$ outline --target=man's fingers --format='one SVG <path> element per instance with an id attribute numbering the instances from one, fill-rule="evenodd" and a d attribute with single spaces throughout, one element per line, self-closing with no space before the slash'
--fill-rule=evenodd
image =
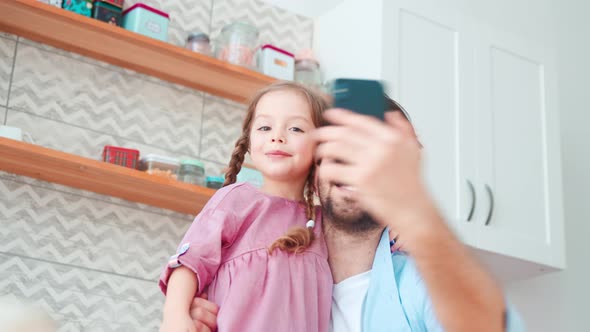
<path id="1" fill-rule="evenodd" d="M 391 112 L 385 112 L 385 118 L 386 122 L 401 132 L 403 135 L 414 138 L 417 137 L 415 130 L 413 126 L 404 116 L 401 112 L 397 111 Z"/>
<path id="2" fill-rule="evenodd" d="M 210 329 L 211 330 L 215 330 L 217 327 L 217 315 L 210 312 L 199 307 L 199 308 L 194 309 L 191 315 L 192 318 L 196 325 L 197 326 L 204 325 Z"/>
<path id="3" fill-rule="evenodd" d="M 334 125 L 347 126 L 360 130 L 366 133 L 373 133 L 378 135 L 382 135 L 382 132 L 388 129 L 384 123 L 375 117 L 357 113 L 348 110 L 340 109 L 332 109 L 325 111 L 323 115 L 325 120 Z"/>
<path id="4" fill-rule="evenodd" d="M 355 158 L 355 148 L 345 143 L 337 141 L 331 141 L 329 142 L 320 144 L 317 148 L 315 154 L 316 160 L 335 160 L 341 163 L 346 164 L 350 164 L 355 163 L 356 159 Z"/>
<path id="5" fill-rule="evenodd" d="M 194 330 L 191 331 L 200 332 L 211 332 L 215 330 L 213 329 L 212 329 L 205 325 L 197 322 L 197 325 L 196 325 Z"/>
<path id="6" fill-rule="evenodd" d="M 362 141 L 362 139 L 367 138 L 367 135 L 352 128 L 344 126 L 325 126 L 312 131 L 310 135 L 311 139 L 319 143 L 327 142 L 332 141 L 344 141 L 353 144 L 357 142 Z"/>
<path id="7" fill-rule="evenodd" d="M 400 118 L 403 118 L 403 114 L 400 113 L 402 112 L 396 111 L 386 111 L 385 114 L 384 119 L 385 117 L 385 122 L 389 124 L 390 125 L 395 126 L 396 121 Z"/>
<path id="8" fill-rule="evenodd" d="M 191 306 L 191 313 L 196 311 L 194 310 L 202 309 L 212 313 L 216 315 L 217 314 L 219 309 L 217 305 L 214 303 L 204 298 L 200 297 L 193 298 L 193 302 Z"/>
<path id="9" fill-rule="evenodd" d="M 333 182 L 338 183 L 342 185 L 349 185 L 353 186 L 356 184 L 354 180 L 355 178 L 355 173 L 354 168 L 350 166 L 345 164 L 331 163 L 323 163 L 319 170 L 320 174 L 319 175 L 322 179 L 322 181 L 329 182 Z"/>

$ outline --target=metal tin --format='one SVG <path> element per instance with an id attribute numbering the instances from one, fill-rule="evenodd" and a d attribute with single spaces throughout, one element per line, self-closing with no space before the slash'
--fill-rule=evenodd
<path id="1" fill-rule="evenodd" d="M 93 6 L 93 0 L 64 0 L 62 6 L 65 9 L 85 16 L 90 17 L 92 16 Z"/>
<path id="2" fill-rule="evenodd" d="M 120 26 L 122 25 L 122 9 L 118 7 L 112 5 L 103 1 L 97 1 L 94 5 L 93 18 L 113 25 Z"/>
<path id="3" fill-rule="evenodd" d="M 168 37 L 168 33 L 169 15 L 166 13 L 142 3 L 137 3 L 123 12 L 123 27 L 128 30 L 136 32 L 143 35 L 163 41 L 167 41 Z"/>

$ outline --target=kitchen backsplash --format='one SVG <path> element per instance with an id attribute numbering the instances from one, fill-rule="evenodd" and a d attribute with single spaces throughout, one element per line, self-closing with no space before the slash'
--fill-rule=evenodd
<path id="1" fill-rule="evenodd" d="M 164 298 L 157 287 L 157 278 L 166 259 L 174 250 L 192 220 L 190 216 L 7 173 L 0 172 L 0 295 L 31 301 L 41 306 L 60 324 L 59 331 L 158 331 Z M 116 145 L 139 149 L 142 154 L 155 153 L 177 157 L 194 157 L 204 161 L 207 174 L 219 174 L 228 160 L 245 114 L 245 106 L 223 99 L 8 34 L 0 33 L 0 123 L 21 128 L 32 136 L 36 144 L 99 160 L 103 145 Z M 188 32 L 203 31 L 215 38 L 223 25 L 237 19 L 247 19 L 260 29 L 260 42 L 274 44 L 292 51 L 311 47 L 314 21 L 258 1 L 246 0 L 149 0 L 143 2 L 170 13 L 169 41 L 181 46 Z M 126 7 L 138 1 L 127 0 Z"/>

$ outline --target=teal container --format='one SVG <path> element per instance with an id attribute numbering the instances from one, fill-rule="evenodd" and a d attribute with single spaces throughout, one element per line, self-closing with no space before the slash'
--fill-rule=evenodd
<path id="1" fill-rule="evenodd" d="M 206 187 L 208 188 L 215 189 L 219 189 L 223 187 L 223 182 L 224 184 L 225 179 L 224 177 L 216 176 L 207 176 L 206 181 Z"/>
<path id="2" fill-rule="evenodd" d="M 256 187 L 260 188 L 262 186 L 263 182 L 263 177 L 261 172 L 255 169 L 248 168 L 243 166 L 237 176 L 237 182 L 247 182 L 251 184 Z"/>
<path id="3" fill-rule="evenodd" d="M 168 37 L 168 30 L 169 16 L 168 14 L 142 3 L 137 3 L 123 12 L 123 27 L 128 30 L 153 38 L 163 41 L 167 41 Z"/>
<path id="4" fill-rule="evenodd" d="M 70 11 L 89 17 L 91 17 L 93 12 L 93 0 L 64 0 L 62 4 L 62 7 L 67 10 Z"/>

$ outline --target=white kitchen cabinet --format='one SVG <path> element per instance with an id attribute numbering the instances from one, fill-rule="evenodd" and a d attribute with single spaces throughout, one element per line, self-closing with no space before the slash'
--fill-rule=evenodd
<path id="1" fill-rule="evenodd" d="M 476 50 L 477 122 L 478 177 L 477 194 L 485 199 L 475 221 L 483 225 L 477 247 L 483 249 L 560 268 L 564 268 L 563 217 L 558 114 L 555 60 L 551 50 L 504 32 L 497 28 L 481 27 L 478 31 Z"/>
<path id="2" fill-rule="evenodd" d="M 408 110 L 424 148 L 426 181 L 449 223 L 463 241 L 473 248 L 496 269 L 523 267 L 523 276 L 538 273 L 540 267 L 564 268 L 563 218 L 561 196 L 561 176 L 554 61 L 549 50 L 533 46 L 527 41 L 516 40 L 512 35 L 500 33 L 502 27 L 489 27 L 451 7 L 434 1 L 372 0 L 368 1 L 346 1 L 316 21 L 315 46 L 328 78 L 343 77 L 371 78 L 385 81 L 388 92 Z M 361 55 L 358 49 L 348 52 L 351 46 L 370 51 Z"/>
<path id="3" fill-rule="evenodd" d="M 415 2 L 409 2 L 403 7 L 397 2 L 385 1 L 383 13 L 396 13 L 391 17 L 384 18 L 383 47 L 383 79 L 389 83 L 390 91 L 409 112 L 421 142 L 424 146 L 424 174 L 429 187 L 450 224 L 466 243 L 476 245 L 478 240 L 478 230 L 474 225 L 473 219 L 477 203 L 475 193 L 475 163 L 474 156 L 475 142 L 471 139 L 465 139 L 473 136 L 474 122 L 473 102 L 472 53 L 470 37 L 466 32 L 468 23 L 446 9 L 423 6 Z"/>

